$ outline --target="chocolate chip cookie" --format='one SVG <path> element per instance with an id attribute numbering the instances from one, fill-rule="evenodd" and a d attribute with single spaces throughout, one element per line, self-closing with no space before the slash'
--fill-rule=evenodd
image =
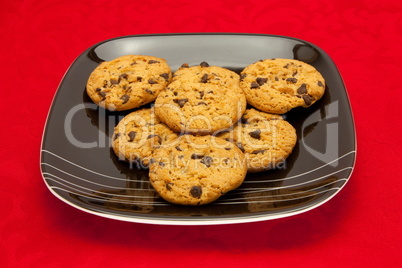
<path id="1" fill-rule="evenodd" d="M 166 61 L 163 59 L 151 56 L 135 55 L 126 55 L 110 61 L 102 62 L 91 74 L 88 80 L 86 89 L 87 93 L 94 103 L 109 110 L 115 111 L 119 111 L 132 109 L 154 101 L 159 93 L 170 82 L 172 75 L 170 68 Z"/>
<path id="2" fill-rule="evenodd" d="M 169 202 L 184 205 L 200 205 L 207 204 L 214 201 L 227 192 L 239 187 L 245 178 L 247 171 L 244 155 L 234 144 L 223 139 L 209 135 L 203 136 L 184 135 L 179 137 L 175 145 L 171 147 L 156 149 L 149 166 L 150 170 L 149 174 L 151 183 L 160 196 Z"/>
<path id="3" fill-rule="evenodd" d="M 183 64 L 173 75 L 172 81 L 180 80 L 192 83 L 212 84 L 229 87 L 233 85 L 238 86 L 240 78 L 238 74 L 226 68 L 218 66 L 210 66 L 207 62 L 203 61 L 199 65 L 190 67 L 188 64 Z"/>
<path id="4" fill-rule="evenodd" d="M 237 145 L 240 150 L 243 151 L 246 157 L 248 172 L 258 172 L 275 168 L 279 168 L 284 165 L 284 161 L 291 153 L 297 141 L 296 131 L 293 126 L 279 115 L 275 114 L 270 114 L 252 109 L 247 109 L 239 122 L 229 131 L 222 133 L 218 136 L 232 142 Z"/>
<path id="5" fill-rule="evenodd" d="M 246 67 L 240 74 L 240 85 L 246 95 L 247 102 L 256 108 L 269 113 L 282 114 L 287 112 L 293 108 L 298 107 L 309 107 L 323 96 L 325 89 L 325 81 L 321 74 L 312 66 L 306 63 L 297 60 L 287 59 L 267 59 L 256 62 Z"/>
<path id="6" fill-rule="evenodd" d="M 231 127 L 241 116 L 244 112 L 246 108 L 246 99 L 244 94 L 238 85 L 233 84 L 229 87 L 210 83 L 203 83 L 188 81 L 179 79 L 169 84 L 164 91 L 160 93 L 155 102 L 155 110 L 160 119 L 165 123 L 173 130 L 177 132 L 196 134 L 211 134 L 218 130 Z"/>
<path id="7" fill-rule="evenodd" d="M 163 123 L 155 115 L 153 108 L 147 108 L 132 112 L 124 117 L 115 128 L 112 138 L 112 147 L 115 153 L 120 159 L 135 163 L 137 166 L 144 167 L 148 166 L 151 157 L 154 150 L 161 147 L 171 146 L 173 141 L 177 138 L 177 134 L 172 131 Z"/>

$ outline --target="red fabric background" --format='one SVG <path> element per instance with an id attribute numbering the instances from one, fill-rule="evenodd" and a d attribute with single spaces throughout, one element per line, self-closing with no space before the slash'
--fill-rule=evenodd
<path id="1" fill-rule="evenodd" d="M 400 124 L 402 57 L 402 2 L 398 0 L 321 1 L 317 0 L 286 1 L 282 0 L 264 1 L 251 0 L 179 1 L 125 1 L 97 0 L 93 2 L 78 0 L 61 1 L 41 0 L 10 1 L 0 0 L 0 31 L 1 119 L 0 190 L 0 266 L 5 267 L 221 267 L 393 267 L 402 266 L 401 248 L 402 232 L 401 209 L 402 195 L 400 146 L 402 133 Z M 318 208 L 303 214 L 283 219 L 255 223 L 217 226 L 161 226 L 120 222 L 84 213 L 61 202 L 48 191 L 41 176 L 39 166 L 39 153 L 42 133 L 49 107 L 58 85 L 68 67 L 79 54 L 91 45 L 109 38 L 136 34 L 181 32 L 237 32 L 285 35 L 306 40 L 324 49 L 335 61 L 347 86 L 353 109 L 357 131 L 358 150 L 356 167 L 348 184 L 336 197 Z"/>

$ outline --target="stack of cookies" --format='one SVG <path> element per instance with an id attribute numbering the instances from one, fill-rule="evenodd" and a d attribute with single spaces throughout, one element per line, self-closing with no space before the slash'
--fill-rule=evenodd
<path id="1" fill-rule="evenodd" d="M 239 74 L 220 66 L 210 66 L 206 61 L 196 66 L 182 65 L 173 75 L 169 66 L 164 59 L 149 56 L 135 55 L 127 55 L 99 65 L 90 75 L 87 85 L 87 93 L 94 102 L 100 106 L 113 111 L 120 111 L 134 109 L 153 102 L 151 108 L 137 109 L 124 117 L 115 128 L 112 140 L 112 147 L 118 157 L 132 163 L 138 163 L 149 168 L 149 177 L 152 185 L 162 198 L 171 203 L 186 205 L 200 205 L 212 202 L 227 192 L 240 186 L 248 172 L 259 172 L 277 167 L 290 155 L 297 141 L 296 132 L 292 125 L 283 119 L 281 115 L 296 107 L 309 107 L 322 97 L 325 89 L 325 81 L 319 72 L 311 66 L 303 62 L 287 59 L 265 59 L 249 65 Z"/>

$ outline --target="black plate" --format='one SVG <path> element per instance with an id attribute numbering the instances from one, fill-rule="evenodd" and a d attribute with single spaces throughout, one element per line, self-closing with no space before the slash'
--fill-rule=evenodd
<path id="1" fill-rule="evenodd" d="M 90 47 L 75 60 L 61 82 L 49 113 L 43 137 L 41 155 L 41 169 L 45 183 L 54 195 L 70 205 L 87 212 L 106 217 L 125 221 L 160 224 L 193 225 L 234 223 L 258 221 L 279 218 L 305 212 L 322 204 L 334 196 L 345 185 L 351 174 L 355 163 L 356 145 L 353 118 L 345 86 L 335 65 L 328 55 L 315 45 L 298 39 L 278 36 L 247 34 L 167 34 L 130 36 L 108 40 Z M 86 82 L 90 74 L 100 62 L 127 54 L 150 55 L 166 59 L 173 71 L 185 63 L 196 65 L 203 61 L 239 72 L 247 65 L 264 58 L 283 58 L 296 59 L 309 63 L 321 72 L 326 81 L 326 92 L 322 99 L 309 108 L 297 108 L 286 114 L 286 118 L 297 130 L 298 142 L 293 152 L 282 167 L 266 172 L 248 175 L 242 186 L 209 205 L 192 207 L 169 204 L 156 195 L 149 182 L 147 170 L 141 170 L 117 159 L 110 147 L 110 139 L 115 125 L 127 112 L 109 112 L 94 105 L 85 93 Z"/>

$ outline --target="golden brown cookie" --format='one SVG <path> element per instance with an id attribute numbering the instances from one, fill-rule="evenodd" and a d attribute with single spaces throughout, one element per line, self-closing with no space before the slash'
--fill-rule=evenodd
<path id="1" fill-rule="evenodd" d="M 245 178 L 247 170 L 244 155 L 234 144 L 223 139 L 209 135 L 203 136 L 184 135 L 179 137 L 174 147 L 162 148 L 155 150 L 150 166 L 150 179 L 151 183 L 160 196 L 169 202 L 184 205 L 200 205 L 207 204 L 214 201 L 227 192 L 239 187 Z"/>
<path id="2" fill-rule="evenodd" d="M 241 116 L 244 112 L 246 108 L 246 99 L 244 94 L 238 85 L 233 85 L 229 87 L 214 84 L 189 82 L 181 80 L 176 80 L 170 84 L 157 98 L 155 102 L 155 110 L 160 119 L 176 132 L 198 134 L 211 134 L 218 130 L 231 127 Z"/>
<path id="3" fill-rule="evenodd" d="M 239 123 L 234 126 L 230 131 L 221 134 L 218 136 L 236 144 L 245 154 L 247 162 L 248 172 L 257 172 L 275 168 L 279 165 L 283 164 L 283 162 L 291 153 L 297 141 L 296 131 L 292 125 L 286 121 L 279 115 L 262 112 L 252 109 L 247 109 Z"/>
<path id="4" fill-rule="evenodd" d="M 124 117 L 115 128 L 112 139 L 112 147 L 115 153 L 119 158 L 130 162 L 134 162 L 138 165 L 146 167 L 148 164 L 153 152 L 156 148 L 170 146 L 177 137 L 177 134 L 172 131 L 163 123 L 155 115 L 153 108 L 147 108 L 132 112 Z"/>
<path id="5" fill-rule="evenodd" d="M 184 81 L 188 83 L 194 83 L 213 84 L 221 86 L 230 87 L 233 85 L 239 85 L 240 77 L 238 74 L 228 69 L 218 66 L 210 66 L 207 62 L 203 61 L 199 65 L 190 67 L 188 64 L 183 64 L 173 75 L 172 81 L 180 80 Z"/>
<path id="6" fill-rule="evenodd" d="M 111 61 L 102 62 L 91 74 L 88 80 L 86 89 L 87 93 L 94 103 L 109 110 L 115 111 L 119 111 L 132 109 L 154 101 L 158 95 L 170 81 L 172 76 L 170 68 L 165 60 L 157 57 L 138 55 L 127 55 L 115 59 Z"/>
<path id="7" fill-rule="evenodd" d="M 325 81 L 321 74 L 312 66 L 306 63 L 297 60 L 289 59 L 267 59 L 256 62 L 248 66 L 241 72 L 240 85 L 246 95 L 247 102 L 258 109 L 269 113 L 282 114 L 287 112 L 293 108 L 298 107 L 309 107 L 323 96 L 325 89 Z"/>

